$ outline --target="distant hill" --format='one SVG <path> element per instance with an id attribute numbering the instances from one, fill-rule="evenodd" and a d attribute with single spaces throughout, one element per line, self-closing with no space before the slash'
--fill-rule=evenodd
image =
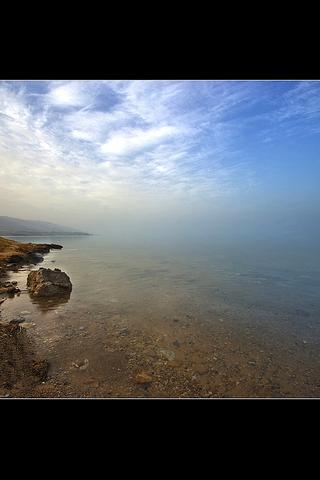
<path id="1" fill-rule="evenodd" d="M 40 221 L 29 220 L 25 220 L 4 216 L 0 216 L 0 236 L 7 235 L 20 235 L 18 236 L 27 235 L 90 235 L 87 233 L 75 230 L 72 228 L 48 222 Z"/>

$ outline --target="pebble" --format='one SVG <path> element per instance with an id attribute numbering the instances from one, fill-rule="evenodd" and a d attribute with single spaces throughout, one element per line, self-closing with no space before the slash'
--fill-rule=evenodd
<path id="1" fill-rule="evenodd" d="M 31 314 L 31 312 L 26 310 L 27 311 L 22 311 L 20 312 L 22 316 L 23 315 L 27 315 Z"/>
<path id="2" fill-rule="evenodd" d="M 23 318 L 17 318 L 12 320 L 8 323 L 13 324 L 19 324 L 25 322 L 25 319 Z"/>
<path id="3" fill-rule="evenodd" d="M 136 383 L 144 385 L 145 384 L 151 383 L 153 379 L 152 378 L 149 374 L 145 372 L 140 372 L 142 373 L 138 373 L 135 378 Z"/>
<path id="4" fill-rule="evenodd" d="M 208 367 L 204 366 L 197 368 L 196 373 L 202 375 L 204 375 L 208 373 Z"/>
<path id="5" fill-rule="evenodd" d="M 125 336 L 129 334 L 129 329 L 125 328 L 119 331 L 119 333 L 120 335 Z"/>
<path id="6" fill-rule="evenodd" d="M 72 366 L 76 368 L 79 368 L 80 370 L 84 370 L 88 368 L 89 364 L 89 360 L 87 359 L 86 359 L 83 361 L 72 362 Z"/>
<path id="7" fill-rule="evenodd" d="M 26 329 L 34 327 L 36 325 L 35 323 L 27 322 L 28 323 L 24 323 L 24 325 L 21 326 Z"/>
<path id="8" fill-rule="evenodd" d="M 171 351 L 163 349 L 161 349 L 160 352 L 160 354 L 168 360 L 171 361 L 175 359 L 175 353 Z"/>

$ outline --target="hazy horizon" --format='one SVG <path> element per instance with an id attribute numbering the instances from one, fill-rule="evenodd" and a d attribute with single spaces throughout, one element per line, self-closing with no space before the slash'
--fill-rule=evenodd
<path id="1" fill-rule="evenodd" d="M 316 81 L 0 81 L 0 214 L 23 219 L 47 221 L 98 234 L 107 234 L 115 240 L 129 238 L 138 241 L 190 241 L 207 243 L 212 238 L 223 242 L 232 240 L 248 242 L 258 239 L 272 241 L 315 244 L 320 239 L 319 208 L 320 84 Z"/>

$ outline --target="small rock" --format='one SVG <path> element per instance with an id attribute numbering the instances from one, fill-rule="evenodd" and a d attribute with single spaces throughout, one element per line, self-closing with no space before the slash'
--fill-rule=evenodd
<path id="1" fill-rule="evenodd" d="M 137 384 L 141 384 L 142 385 L 151 383 L 153 379 L 152 378 L 150 375 L 144 372 L 143 372 L 136 374 L 135 380 Z"/>
<path id="2" fill-rule="evenodd" d="M 88 368 L 89 364 L 89 360 L 87 359 L 85 359 L 83 363 L 84 364 L 81 364 L 79 368 L 81 369 L 79 370 L 84 370 Z"/>
<path id="3" fill-rule="evenodd" d="M 24 325 L 22 325 L 23 328 L 28 329 L 33 327 L 37 325 L 36 324 L 31 322 L 26 322 L 28 323 L 24 323 Z"/>
<path id="4" fill-rule="evenodd" d="M 123 328 L 125 329 L 120 330 L 119 334 L 123 336 L 125 336 L 129 334 L 129 330 L 127 328 Z"/>
<path id="5" fill-rule="evenodd" d="M 21 315 L 28 315 L 32 313 L 29 311 L 21 311 L 21 313 L 20 311 Z"/>
<path id="6" fill-rule="evenodd" d="M 21 317 L 22 318 L 16 318 L 10 321 L 9 323 L 12 324 L 19 324 L 25 322 L 25 319 Z"/>
<path id="7" fill-rule="evenodd" d="M 169 361 L 167 364 L 167 366 L 175 368 L 179 368 L 181 366 L 181 362 L 180 362 L 177 360 L 172 360 L 174 361 Z"/>
<path id="8" fill-rule="evenodd" d="M 32 370 L 35 376 L 36 375 L 43 383 L 47 378 L 49 366 L 49 363 L 45 360 L 40 360 L 42 361 L 34 361 L 33 363 Z"/>
<path id="9" fill-rule="evenodd" d="M 208 367 L 204 366 L 199 366 L 201 367 L 197 368 L 196 373 L 202 375 L 204 375 L 208 373 Z"/>
<path id="10" fill-rule="evenodd" d="M 80 370 L 84 370 L 88 368 L 89 364 L 89 360 L 87 359 L 82 360 L 84 361 L 80 361 L 72 362 L 72 366 L 76 368 L 79 368 Z"/>
<path id="11" fill-rule="evenodd" d="M 163 349 L 161 349 L 160 352 L 160 354 L 168 360 L 171 361 L 175 359 L 175 353 L 171 351 Z"/>

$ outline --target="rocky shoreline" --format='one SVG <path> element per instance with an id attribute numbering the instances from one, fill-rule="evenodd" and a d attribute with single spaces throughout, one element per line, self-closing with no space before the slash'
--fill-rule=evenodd
<path id="1" fill-rule="evenodd" d="M 62 245 L 52 244 L 44 244 L 24 243 L 2 237 L 0 237 L 0 271 L 4 272 L 7 270 L 15 270 L 25 264 L 37 263 L 43 259 L 42 255 L 50 252 L 51 249 L 62 249 Z"/>
<path id="2" fill-rule="evenodd" d="M 31 394 L 33 388 L 46 380 L 48 369 L 48 361 L 38 358 L 31 341 L 25 329 L 20 326 L 23 320 L 13 319 L 8 324 L 0 322 L 0 361 L 1 365 L 0 374 L 0 397 L 4 398 L 12 396 L 10 393 L 13 388 L 20 390 L 20 396 L 28 396 L 29 391 Z M 23 243 L 0 237 L 0 316 L 1 314 L 1 306 L 8 298 L 20 293 L 20 289 L 17 286 L 17 282 L 8 280 L 8 271 L 17 271 L 25 265 L 36 264 L 43 261 L 43 255 L 49 253 L 51 249 L 62 249 L 62 245 L 50 244 L 43 244 Z"/>
<path id="3" fill-rule="evenodd" d="M 23 243 L 12 240 L 6 238 L 0 237 L 0 305 L 7 295 L 13 295 L 21 291 L 16 286 L 16 282 L 11 282 L 7 281 L 6 276 L 8 271 L 17 271 L 26 264 L 36 264 L 43 261 L 43 255 L 49 253 L 51 249 L 62 249 L 62 245 L 52 244 L 43 244 Z"/>

